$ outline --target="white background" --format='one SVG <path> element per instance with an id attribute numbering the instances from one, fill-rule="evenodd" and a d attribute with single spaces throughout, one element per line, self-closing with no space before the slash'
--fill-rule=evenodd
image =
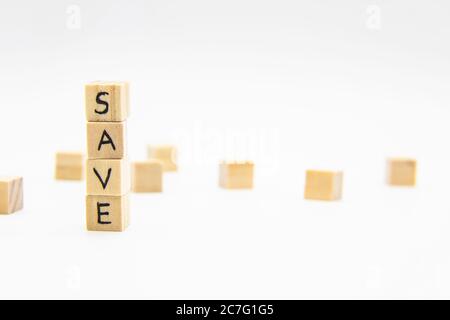
<path id="1" fill-rule="evenodd" d="M 450 298 L 450 144 L 450 45 L 449 1 L 408 0 L 276 1 L 257 0 L 11 1 L 0 0 L 1 174 L 25 176 L 25 210 L 9 216 L 0 216 L 0 298 Z M 180 149 L 180 172 L 165 175 L 163 194 L 131 195 L 131 226 L 125 233 L 90 233 L 85 230 L 84 211 L 85 184 L 53 181 L 54 153 L 60 150 L 85 150 L 84 83 L 99 80 L 130 80 L 132 114 L 128 122 L 130 160 L 145 159 L 147 144 L 173 143 Z M 305 169 L 344 169 L 344 199 L 339 202 L 315 202 L 302 199 Z M 257 166 L 254 191 L 226 191 L 218 188 L 218 162 L 224 158 L 253 160 Z M 416 157 L 419 165 L 417 189 L 392 189 L 384 184 L 385 159 L 389 156 Z"/>

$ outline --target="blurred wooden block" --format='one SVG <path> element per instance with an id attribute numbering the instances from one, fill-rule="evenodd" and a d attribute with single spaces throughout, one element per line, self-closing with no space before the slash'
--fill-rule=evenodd
<path id="1" fill-rule="evenodd" d="M 306 170 L 306 180 L 304 194 L 304 199 L 317 200 L 337 200 L 341 199 L 342 193 L 343 173 L 339 171 L 326 171 Z"/>
<path id="2" fill-rule="evenodd" d="M 86 197 L 86 215 L 87 229 L 90 231 L 123 231 L 129 226 L 129 194 L 121 196 L 110 196 L 88 195 Z"/>
<path id="3" fill-rule="evenodd" d="M 85 97 L 86 115 L 87 121 L 94 122 L 98 122 L 102 121 L 111 122 L 122 121 L 126 120 L 129 114 L 129 84 L 126 82 L 95 82 L 85 85 Z"/>
<path id="4" fill-rule="evenodd" d="M 87 186 L 86 194 L 91 195 L 103 195 L 120 196 L 129 192 L 131 187 L 130 180 L 130 168 L 129 164 L 126 160 L 112 159 L 89 159 L 87 162 L 86 174 Z"/>
<path id="5" fill-rule="evenodd" d="M 162 161 L 163 171 L 177 171 L 177 161 L 176 148 L 173 146 L 148 146 L 148 160 L 157 160 Z"/>
<path id="6" fill-rule="evenodd" d="M 251 162 L 222 162 L 219 166 L 219 184 L 222 188 L 231 189 L 249 189 L 253 188 L 253 180 L 254 164 Z"/>
<path id="7" fill-rule="evenodd" d="M 417 168 L 416 160 L 412 159 L 400 158 L 392 158 L 387 160 L 387 181 L 389 185 L 396 186 L 416 186 L 416 166 Z"/>
<path id="8" fill-rule="evenodd" d="M 125 157 L 126 153 L 126 122 L 87 122 L 87 141 L 88 159 L 121 159 Z"/>
<path id="9" fill-rule="evenodd" d="M 23 208 L 23 181 L 22 177 L 0 177 L 0 214 L 8 214 L 13 213 Z"/>
<path id="10" fill-rule="evenodd" d="M 162 192 L 162 187 L 163 169 L 161 161 L 157 160 L 147 160 L 149 161 L 136 162 L 132 163 L 131 169 L 132 191 L 137 193 L 154 192 Z"/>
<path id="11" fill-rule="evenodd" d="M 55 158 L 55 179 L 60 180 L 83 180 L 84 176 L 84 154 L 79 152 L 57 152 Z"/>

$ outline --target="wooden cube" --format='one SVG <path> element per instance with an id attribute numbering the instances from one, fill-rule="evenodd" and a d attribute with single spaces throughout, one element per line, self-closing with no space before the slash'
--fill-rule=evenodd
<path id="1" fill-rule="evenodd" d="M 176 148 L 173 146 L 148 146 L 148 159 L 153 160 L 158 160 L 162 162 L 163 167 L 163 171 L 177 171 L 177 161 Z"/>
<path id="2" fill-rule="evenodd" d="M 88 159 L 123 159 L 126 155 L 126 122 L 87 122 L 87 141 Z"/>
<path id="3" fill-rule="evenodd" d="M 219 166 L 219 184 L 222 188 L 231 189 L 249 189 L 253 188 L 253 180 L 254 164 L 251 162 L 222 162 Z"/>
<path id="4" fill-rule="evenodd" d="M 23 208 L 23 181 L 22 177 L 0 177 L 0 214 L 8 214 L 13 213 Z"/>
<path id="5" fill-rule="evenodd" d="M 121 159 L 89 159 L 87 162 L 86 174 L 87 184 L 87 195 L 107 195 L 118 196 L 123 195 L 129 192 L 131 187 L 130 180 L 130 167 L 128 161 Z"/>
<path id="6" fill-rule="evenodd" d="M 87 229 L 90 231 L 123 231 L 129 226 L 129 194 L 121 196 L 110 196 L 88 195 L 86 197 L 86 215 Z"/>
<path id="7" fill-rule="evenodd" d="M 342 193 L 343 173 L 339 171 L 326 171 L 306 170 L 306 178 L 304 194 L 304 199 L 317 200 L 329 200 L 329 201 L 341 199 Z"/>
<path id="8" fill-rule="evenodd" d="M 154 192 L 162 192 L 162 187 L 163 169 L 161 161 L 157 160 L 147 160 L 149 161 L 136 162 L 132 163 L 131 169 L 132 191 L 137 193 Z"/>
<path id="9" fill-rule="evenodd" d="M 60 180 L 84 180 L 84 154 L 79 152 L 57 152 L 55 159 L 55 179 Z"/>
<path id="10" fill-rule="evenodd" d="M 111 122 L 122 121 L 126 120 L 129 114 L 129 86 L 127 82 L 103 82 L 99 81 L 85 85 L 85 97 L 86 115 L 87 121 L 96 122 L 102 121 Z"/>
<path id="11" fill-rule="evenodd" d="M 416 166 L 417 168 L 416 160 L 412 159 L 400 158 L 393 158 L 387 160 L 387 181 L 389 185 L 396 186 L 415 186 L 416 182 Z"/>

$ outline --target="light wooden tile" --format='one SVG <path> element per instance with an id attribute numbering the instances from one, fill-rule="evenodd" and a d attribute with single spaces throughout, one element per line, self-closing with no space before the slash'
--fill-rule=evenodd
<path id="1" fill-rule="evenodd" d="M 110 196 L 88 195 L 86 197 L 86 215 L 87 229 L 90 231 L 123 231 L 129 226 L 129 195 L 128 194 L 121 196 Z"/>
<path id="2" fill-rule="evenodd" d="M 219 166 L 219 185 L 224 188 L 229 189 L 249 189 L 253 188 L 253 184 L 254 164 L 251 162 L 222 162 Z"/>
<path id="3" fill-rule="evenodd" d="M 126 122 L 87 122 L 87 141 L 88 159 L 123 159 L 126 155 Z"/>
<path id="4" fill-rule="evenodd" d="M 163 171 L 177 171 L 177 155 L 175 146 L 162 145 L 160 146 L 148 146 L 148 159 L 153 160 L 158 160 L 162 162 L 163 167 Z"/>
<path id="5" fill-rule="evenodd" d="M 123 195 L 129 192 L 131 187 L 130 180 L 130 167 L 128 161 L 121 159 L 89 159 L 86 166 L 87 194 L 90 195 L 109 195 L 118 196 Z"/>
<path id="6" fill-rule="evenodd" d="M 342 198 L 342 193 L 343 173 L 339 171 L 326 171 L 308 170 L 306 173 L 306 178 L 304 194 L 304 199 L 317 200 L 338 200 Z"/>
<path id="7" fill-rule="evenodd" d="M 85 97 L 86 115 L 87 121 L 95 122 L 104 121 L 109 122 L 122 121 L 126 120 L 129 114 L 129 84 L 126 82 L 106 82 L 98 81 L 85 85 Z"/>
<path id="8" fill-rule="evenodd" d="M 416 171 L 417 165 L 416 160 L 412 159 L 402 158 L 392 158 L 387 160 L 387 181 L 389 185 L 396 186 L 409 186 L 411 187 L 416 185 Z"/>
<path id="9" fill-rule="evenodd" d="M 13 213 L 22 209 L 23 207 L 23 177 L 0 177 L 0 214 L 8 214 Z"/>
<path id="10" fill-rule="evenodd" d="M 57 152 L 55 158 L 55 179 L 60 180 L 84 180 L 84 166 L 85 162 L 84 158 L 84 154 L 80 152 Z"/>
<path id="11" fill-rule="evenodd" d="M 156 192 L 162 192 L 163 170 L 161 161 L 157 160 L 147 160 L 149 161 L 136 162 L 132 163 L 131 169 L 132 191 L 137 193 Z"/>

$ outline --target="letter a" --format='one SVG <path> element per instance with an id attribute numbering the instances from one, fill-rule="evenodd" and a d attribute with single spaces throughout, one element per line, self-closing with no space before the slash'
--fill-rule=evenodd
<path id="1" fill-rule="evenodd" d="M 116 149 L 115 145 L 112 139 L 109 134 L 108 134 L 106 130 L 104 130 L 100 141 L 98 147 L 98 151 L 100 151 L 102 146 L 102 145 L 107 144 L 111 144 L 113 150 L 115 151 Z"/>

